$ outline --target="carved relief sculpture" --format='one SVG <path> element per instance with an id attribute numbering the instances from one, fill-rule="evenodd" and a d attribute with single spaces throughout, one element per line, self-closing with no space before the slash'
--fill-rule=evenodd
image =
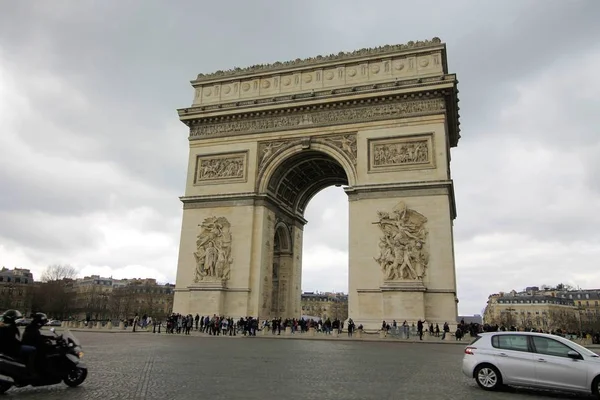
<path id="1" fill-rule="evenodd" d="M 349 158 L 352 164 L 356 165 L 357 153 L 357 145 L 356 134 L 348 134 L 344 135 L 325 137 L 324 138 L 325 141 L 330 142 L 334 144 L 341 149 L 344 154 Z"/>
<path id="2" fill-rule="evenodd" d="M 211 157 L 211 156 L 198 157 L 196 176 L 196 182 L 233 179 L 243 179 L 245 170 L 245 154 L 240 154 L 228 157 L 220 156 Z"/>
<path id="3" fill-rule="evenodd" d="M 428 267 L 429 255 L 426 249 L 428 232 L 425 225 L 427 220 L 424 216 L 413 210 L 407 208 L 402 201 L 393 210 L 391 214 L 383 211 L 378 211 L 379 221 L 373 223 L 378 225 L 382 233 L 379 243 L 379 255 L 374 259 L 380 266 L 386 281 L 408 281 L 422 280 Z"/>
<path id="4" fill-rule="evenodd" d="M 232 236 L 230 230 L 230 222 L 224 217 L 211 217 L 206 219 L 199 225 L 200 229 L 196 242 L 196 250 L 193 255 L 196 261 L 196 266 L 194 282 L 197 283 L 201 281 L 225 281 L 229 279 L 230 275 L 230 268 L 233 261 L 231 254 Z"/>
<path id="5" fill-rule="evenodd" d="M 373 166 L 378 167 L 393 166 L 398 165 L 428 163 L 429 161 L 429 157 L 428 140 L 426 139 L 396 143 L 374 144 L 373 149 Z"/>
<path id="6" fill-rule="evenodd" d="M 265 143 L 259 143 L 259 169 L 263 167 L 273 154 L 284 145 L 288 141 L 272 141 Z"/>

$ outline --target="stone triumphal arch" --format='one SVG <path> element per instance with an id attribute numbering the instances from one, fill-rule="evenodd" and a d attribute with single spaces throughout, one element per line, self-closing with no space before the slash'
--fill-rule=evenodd
<path id="1" fill-rule="evenodd" d="M 182 199 L 184 209 L 174 308 L 174 312 L 260 317 L 300 317 L 301 261 L 305 206 L 321 190 L 332 185 L 343 186 L 349 198 L 349 315 L 358 324 L 373 327 L 386 320 L 456 321 L 457 305 L 453 242 L 453 220 L 456 215 L 452 180 L 450 174 L 450 148 L 457 146 L 459 137 L 457 76 L 448 72 L 445 44 L 437 38 L 431 40 L 231 70 L 199 75 L 192 83 L 196 93 L 191 107 L 178 110 L 181 121 L 190 128 L 190 149 L 186 191 Z"/>

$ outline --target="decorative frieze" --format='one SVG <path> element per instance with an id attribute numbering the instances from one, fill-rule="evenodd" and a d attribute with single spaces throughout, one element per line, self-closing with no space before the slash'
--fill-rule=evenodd
<path id="1" fill-rule="evenodd" d="M 247 152 L 239 152 L 237 153 L 214 154 L 208 155 L 199 155 L 197 159 L 194 184 L 200 184 L 233 181 L 237 182 L 246 180 Z"/>
<path id="2" fill-rule="evenodd" d="M 432 138 L 432 134 L 414 136 L 397 138 L 375 139 L 369 140 L 369 172 L 385 171 L 408 168 L 413 169 L 428 168 L 435 167 L 434 163 Z"/>
<path id="3" fill-rule="evenodd" d="M 245 134 L 334 125 L 350 123 L 356 123 L 438 113 L 445 110 L 445 102 L 443 98 L 434 98 L 413 101 L 385 102 L 373 103 L 365 101 L 366 105 L 350 106 L 343 104 L 331 104 L 324 106 L 316 106 L 312 109 L 318 110 L 327 109 L 322 111 L 303 111 L 281 115 L 258 117 L 247 119 L 226 120 L 222 122 L 207 122 L 200 120 L 190 128 L 190 139 L 238 134 Z"/>

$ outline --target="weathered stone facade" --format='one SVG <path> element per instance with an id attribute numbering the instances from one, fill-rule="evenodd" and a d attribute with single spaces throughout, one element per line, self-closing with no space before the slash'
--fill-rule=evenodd
<path id="1" fill-rule="evenodd" d="M 181 121 L 190 127 L 190 149 L 186 194 L 181 198 L 184 208 L 174 311 L 210 314 L 297 317 L 302 313 L 300 299 L 302 239 L 306 204 L 317 192 L 331 185 L 344 186 L 350 202 L 349 289 L 348 315 L 358 324 L 376 327 L 384 320 L 455 321 L 457 315 L 452 222 L 456 215 L 450 168 L 450 148 L 457 145 L 459 138 L 457 78 L 447 72 L 446 47 L 438 38 L 428 41 L 372 49 L 201 75 L 191 83 L 196 91 L 192 106 L 178 110 Z M 222 218 L 228 222 L 207 235 L 202 225 L 207 218 Z M 200 279 L 206 264 L 218 272 L 227 267 L 227 278 Z M 219 239 L 226 230 L 229 242 L 225 250 Z"/>

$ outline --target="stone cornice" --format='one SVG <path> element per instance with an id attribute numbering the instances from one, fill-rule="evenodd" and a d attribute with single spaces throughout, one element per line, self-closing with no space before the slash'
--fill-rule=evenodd
<path id="1" fill-rule="evenodd" d="M 449 196 L 450 215 L 452 219 L 456 219 L 457 213 L 455 199 L 454 185 L 452 180 L 442 180 L 438 181 L 430 181 L 408 182 L 393 184 L 378 184 L 354 186 L 343 188 L 348 196 L 350 201 L 360 200 L 372 198 L 391 197 L 419 196 L 430 195 L 445 195 Z"/>
<path id="2" fill-rule="evenodd" d="M 279 72 L 291 69 L 296 69 L 304 67 L 312 67 L 333 62 L 347 61 L 352 61 L 367 57 L 384 57 L 395 53 L 412 51 L 424 49 L 431 47 L 443 46 L 441 39 L 435 37 L 430 40 L 411 42 L 405 44 L 389 45 L 372 48 L 365 48 L 349 52 L 342 52 L 335 54 L 299 59 L 283 62 L 277 62 L 270 64 L 261 64 L 243 68 L 234 68 L 226 71 L 220 70 L 212 73 L 204 74 L 198 74 L 197 79 L 191 82 L 194 84 L 208 82 L 216 80 L 251 75 L 259 73 L 263 74 Z"/>
<path id="3" fill-rule="evenodd" d="M 244 193 L 224 194 L 216 195 L 194 196 L 181 196 L 180 200 L 183 204 L 183 209 L 213 208 L 226 206 L 228 207 L 261 205 L 274 210 L 284 213 L 291 220 L 299 224 L 299 226 L 304 226 L 307 222 L 303 217 L 295 214 L 269 194 L 257 194 L 253 192 L 248 192 Z"/>

